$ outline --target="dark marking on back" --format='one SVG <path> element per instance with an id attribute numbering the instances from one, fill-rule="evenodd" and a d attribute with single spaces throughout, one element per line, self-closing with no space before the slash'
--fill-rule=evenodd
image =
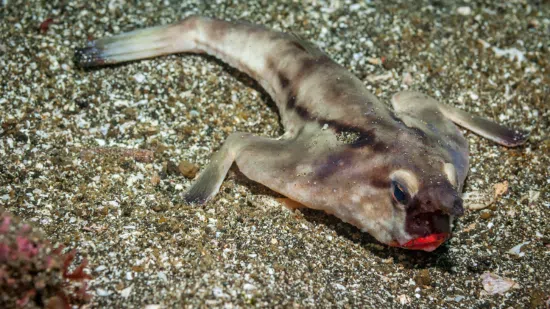
<path id="1" fill-rule="evenodd" d="M 389 178 L 390 170 L 390 166 L 389 166 L 385 164 L 372 168 L 374 169 L 370 172 L 375 175 L 376 175 L 376 177 L 372 177 L 369 181 L 369 185 L 373 187 L 381 189 L 386 188 L 390 189 L 391 183 L 391 179 Z"/>
<path id="2" fill-rule="evenodd" d="M 207 28 L 210 36 L 212 40 L 217 41 L 221 41 L 227 33 L 229 28 L 227 22 L 223 21 L 215 20 L 216 21 L 212 22 L 209 28 Z"/>
<path id="3" fill-rule="evenodd" d="M 299 106 L 295 106 L 295 110 L 298 115 L 303 119 L 308 120 L 313 120 L 315 119 L 312 115 L 305 107 Z"/>
<path id="4" fill-rule="evenodd" d="M 389 176 L 389 173 L 386 169 L 385 173 L 376 173 L 377 176 L 370 179 L 369 184 L 370 185 L 375 188 L 382 189 L 386 188 L 390 188 L 391 184 L 391 182 L 388 177 L 384 178 L 383 175 Z"/>
<path id="5" fill-rule="evenodd" d="M 335 65 L 330 58 L 323 56 L 309 56 L 301 58 L 298 62 L 299 68 L 296 74 L 290 78 L 287 73 L 277 68 L 275 60 L 271 58 L 266 59 L 266 69 L 275 72 L 277 80 L 279 81 L 281 87 L 281 91 L 288 91 L 286 102 L 286 107 L 287 111 L 294 111 L 298 116 L 307 121 L 316 121 L 322 126 L 326 124 L 332 128 L 338 133 L 349 133 L 356 134 L 358 137 L 348 144 L 350 148 L 355 149 L 366 147 L 372 147 L 373 151 L 385 151 L 389 146 L 377 139 L 373 129 L 369 130 L 337 120 L 327 119 L 318 115 L 313 114 L 304 104 L 300 104 L 300 100 L 298 94 L 299 89 L 304 80 L 316 71 L 321 69 L 326 65 Z M 347 95 L 343 87 L 335 86 L 333 90 L 335 94 L 334 100 Z M 305 48 L 293 41 L 292 45 L 301 50 Z"/>
<path id="6" fill-rule="evenodd" d="M 299 42 L 295 41 L 291 41 L 291 43 L 290 44 L 298 49 L 302 51 L 307 52 L 307 51 Z"/>
<path id="7" fill-rule="evenodd" d="M 357 135 L 357 138 L 351 143 L 349 143 L 349 147 L 353 149 L 357 149 L 365 147 L 370 147 L 374 152 L 378 152 L 387 151 L 389 145 L 380 140 L 376 138 L 375 129 L 366 130 L 362 128 L 351 125 L 337 121 L 333 120 L 327 120 L 320 117 L 318 120 L 320 124 L 328 124 L 332 128 L 339 134 L 353 133 Z"/>
<path id="8" fill-rule="evenodd" d="M 421 129 L 416 127 L 409 127 L 410 131 L 414 134 L 419 137 L 424 141 L 428 139 L 428 135 Z"/>
<path id="9" fill-rule="evenodd" d="M 288 78 L 281 72 L 279 71 L 277 74 L 278 79 L 280 83 L 282 89 L 283 89 L 287 88 L 290 82 Z"/>
<path id="10" fill-rule="evenodd" d="M 373 144 L 376 140 L 376 136 L 373 129 L 368 131 L 365 131 L 361 132 L 356 140 L 352 143 L 350 145 L 351 148 L 360 148 L 368 146 L 372 146 Z"/>
<path id="11" fill-rule="evenodd" d="M 307 57 L 307 58 L 301 61 L 300 60 L 300 64 L 299 77 L 304 77 L 309 75 L 314 69 L 319 68 L 323 65 L 327 64 L 332 62 L 333 61 L 326 57 Z"/>
<path id="12" fill-rule="evenodd" d="M 346 169 L 344 168 L 353 162 L 353 153 L 350 151 L 342 151 L 342 152 L 331 154 L 318 165 L 315 172 L 316 179 L 321 180 L 328 178 L 339 170 Z"/>
<path id="13" fill-rule="evenodd" d="M 291 93 L 288 98 L 286 106 L 287 106 L 287 109 L 291 110 L 295 108 L 296 104 L 296 96 Z"/>

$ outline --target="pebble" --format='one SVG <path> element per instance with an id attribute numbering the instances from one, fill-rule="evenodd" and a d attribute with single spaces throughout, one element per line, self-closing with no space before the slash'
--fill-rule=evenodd
<path id="1" fill-rule="evenodd" d="M 187 178 L 192 179 L 195 177 L 199 169 L 200 168 L 196 165 L 188 161 L 184 160 L 183 160 L 179 162 L 178 169 L 180 173 L 180 174 Z"/>
<path id="2" fill-rule="evenodd" d="M 97 290 L 96 288 L 96 293 L 98 296 L 105 297 L 109 296 L 113 293 L 109 291 L 104 289 L 98 288 Z"/>
<path id="3" fill-rule="evenodd" d="M 486 209 L 485 209 L 480 212 L 480 218 L 486 220 L 492 217 L 492 212 L 490 210 Z"/>
<path id="4" fill-rule="evenodd" d="M 503 294 L 512 288 L 519 288 L 519 284 L 510 279 L 503 277 L 497 275 L 489 272 L 486 272 L 480 276 L 482 280 L 483 287 L 486 292 L 491 295 L 496 294 Z"/>
<path id="5" fill-rule="evenodd" d="M 138 82 L 139 83 L 141 83 L 145 81 L 146 79 L 145 75 L 142 74 L 142 73 L 138 73 L 133 76 L 134 80 Z"/>
<path id="6" fill-rule="evenodd" d="M 431 278 L 430 273 L 428 269 L 423 269 L 418 272 L 415 277 L 415 283 L 420 286 L 430 286 L 432 281 Z"/>
<path id="7" fill-rule="evenodd" d="M 403 75 L 403 79 L 402 83 L 405 85 L 409 86 L 413 84 L 414 81 L 411 73 L 409 72 L 405 72 Z"/>
<path id="8" fill-rule="evenodd" d="M 124 289 L 120 291 L 120 295 L 124 298 L 130 297 L 129 296 L 133 288 L 133 284 Z"/>
<path id="9" fill-rule="evenodd" d="M 472 11 L 470 7 L 467 6 L 457 7 L 457 13 L 463 16 L 467 16 L 472 14 Z"/>
<path id="10" fill-rule="evenodd" d="M 508 253 L 514 255 L 518 257 L 521 257 L 525 256 L 525 252 L 522 252 L 521 250 L 523 246 L 530 243 L 529 241 L 525 241 L 527 242 L 523 242 L 515 246 L 509 250 L 508 249 Z"/>
<path id="11" fill-rule="evenodd" d="M 154 172 L 151 178 L 151 184 L 154 186 L 160 185 L 159 184 L 161 180 L 161 179 L 158 173 L 156 172 Z"/>

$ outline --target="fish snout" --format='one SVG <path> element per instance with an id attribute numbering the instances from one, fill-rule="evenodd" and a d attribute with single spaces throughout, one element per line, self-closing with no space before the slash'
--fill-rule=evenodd
<path id="1" fill-rule="evenodd" d="M 431 198 L 425 202 L 432 204 L 436 209 L 433 210 L 439 210 L 446 214 L 456 217 L 462 216 L 464 214 L 463 201 L 456 191 L 452 188 L 444 188 L 446 189 L 441 189 L 436 192 L 435 196 L 431 196 Z"/>
<path id="2" fill-rule="evenodd" d="M 449 214 L 455 217 L 459 217 L 463 215 L 464 215 L 464 211 L 463 202 L 462 198 L 461 198 L 457 196 L 453 203 L 452 202 L 452 207 L 448 211 Z"/>
<path id="3" fill-rule="evenodd" d="M 406 224 L 406 230 L 409 234 L 421 237 L 433 234 L 451 234 L 451 217 L 456 217 L 464 214 L 463 201 L 455 190 L 450 186 L 440 186 L 438 187 L 433 187 L 420 190 L 407 207 Z"/>
<path id="4" fill-rule="evenodd" d="M 463 201 L 455 189 L 448 185 L 441 185 L 443 186 L 431 187 L 420 190 L 408 206 L 406 211 L 414 213 L 437 212 L 441 212 L 450 216 L 458 217 L 464 215 Z"/>

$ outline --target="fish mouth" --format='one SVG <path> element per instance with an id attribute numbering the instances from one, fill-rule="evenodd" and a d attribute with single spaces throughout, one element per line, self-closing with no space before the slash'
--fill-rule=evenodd
<path id="1" fill-rule="evenodd" d="M 394 247 L 398 247 L 410 250 L 420 250 L 429 252 L 433 251 L 448 239 L 451 237 L 451 233 L 433 233 L 426 236 L 415 238 L 411 240 L 404 244 L 400 244 L 396 241 L 392 241 L 389 245 Z"/>

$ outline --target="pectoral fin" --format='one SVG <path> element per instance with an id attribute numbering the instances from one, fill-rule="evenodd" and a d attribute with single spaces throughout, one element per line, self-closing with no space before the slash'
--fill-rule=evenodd
<path id="1" fill-rule="evenodd" d="M 437 118 L 446 118 L 456 124 L 490 140 L 507 147 L 514 147 L 523 144 L 527 139 L 529 135 L 527 132 L 516 129 L 511 129 L 480 117 L 472 115 L 466 112 L 451 106 L 440 103 L 434 99 L 424 94 L 413 91 L 402 91 L 393 96 L 392 103 L 395 110 L 399 113 L 406 114 L 433 124 L 436 123 L 441 129 L 448 126 L 442 121 L 437 121 Z"/>
<path id="2" fill-rule="evenodd" d="M 263 137 L 255 136 L 249 133 L 232 133 L 226 140 L 220 150 L 213 155 L 211 161 L 201 173 L 198 178 L 185 193 L 185 200 L 189 203 L 193 203 L 202 204 L 216 195 L 229 169 L 235 160 L 242 160 L 243 154 L 246 155 L 252 149 L 257 152 L 263 149 L 270 149 L 276 152 L 271 155 L 280 155 L 284 150 L 284 141 L 280 141 Z M 253 152 L 250 158 L 245 158 L 245 160 L 253 160 L 254 154 Z"/>
<path id="3" fill-rule="evenodd" d="M 529 136 L 529 133 L 522 130 L 509 128 L 480 117 L 472 115 L 466 112 L 451 106 L 441 104 L 440 109 L 445 116 L 446 117 L 455 123 L 477 134 L 506 147 L 514 147 L 525 143 Z"/>
<path id="4" fill-rule="evenodd" d="M 211 161 L 185 195 L 186 202 L 202 204 L 216 194 L 231 165 L 234 161 L 240 170 L 246 177 L 282 194 L 298 203 L 306 205 L 313 195 L 311 187 L 316 188 L 314 184 L 318 175 L 315 171 L 316 161 L 332 147 L 336 147 L 337 142 L 335 135 L 328 130 L 320 130 L 319 125 L 314 122 L 303 127 L 297 134 L 286 139 L 274 139 L 252 135 L 247 133 L 234 133 L 229 136 L 220 150 L 213 156 Z"/>

